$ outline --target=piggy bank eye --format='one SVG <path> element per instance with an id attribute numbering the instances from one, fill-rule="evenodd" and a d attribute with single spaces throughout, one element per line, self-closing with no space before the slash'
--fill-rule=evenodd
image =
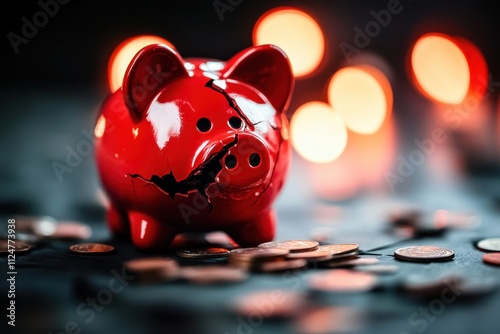
<path id="1" fill-rule="evenodd" d="M 236 129 L 240 129 L 242 126 L 242 120 L 238 117 L 231 117 L 228 122 L 231 128 Z"/>
<path id="2" fill-rule="evenodd" d="M 197 122 L 196 126 L 197 128 L 200 132 L 207 132 L 211 129 L 212 125 L 211 121 L 207 118 L 200 118 Z"/>

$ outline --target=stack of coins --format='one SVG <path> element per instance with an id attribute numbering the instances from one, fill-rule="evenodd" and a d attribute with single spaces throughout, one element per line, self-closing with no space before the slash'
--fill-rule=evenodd
<path id="1" fill-rule="evenodd" d="M 252 248 L 242 248 L 231 250 L 228 257 L 228 263 L 233 266 L 250 271 L 262 271 L 264 265 L 271 263 L 286 262 L 286 257 L 289 253 L 289 250 L 280 248 L 268 248 L 254 247 Z"/>
<path id="2" fill-rule="evenodd" d="M 180 270 L 176 261 L 170 258 L 156 257 L 149 258 L 141 258 L 130 260 L 125 262 L 124 265 L 127 270 L 135 275 L 138 282 L 145 283 L 154 283 L 172 281 L 180 278 Z"/>

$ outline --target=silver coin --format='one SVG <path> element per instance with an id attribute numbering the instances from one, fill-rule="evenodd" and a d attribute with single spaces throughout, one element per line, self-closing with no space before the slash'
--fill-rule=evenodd
<path id="1" fill-rule="evenodd" d="M 477 247 L 484 251 L 491 251 L 496 252 L 500 251 L 500 238 L 489 238 L 481 240 L 477 243 Z"/>

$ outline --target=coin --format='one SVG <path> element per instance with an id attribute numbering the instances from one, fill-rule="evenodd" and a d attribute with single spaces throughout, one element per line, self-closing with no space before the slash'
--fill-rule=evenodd
<path id="1" fill-rule="evenodd" d="M 334 269 L 312 275 L 309 279 L 309 286 L 313 291 L 328 292 L 362 292 L 369 291 L 375 288 L 377 284 L 377 279 L 374 274 L 344 269 Z"/>
<path id="2" fill-rule="evenodd" d="M 179 268 L 177 263 L 174 259 L 158 257 L 153 257 L 149 258 L 140 258 L 129 260 L 124 263 L 124 267 L 129 271 L 135 274 L 137 278 L 137 280 L 143 283 L 154 283 L 158 282 L 171 281 L 179 278 Z"/>
<path id="3" fill-rule="evenodd" d="M 454 252 L 448 249 L 443 248 L 434 246 L 410 246 L 397 249 L 393 252 L 396 258 L 402 260 L 416 262 L 423 262 L 444 261 L 451 260 L 454 256 Z"/>
<path id="4" fill-rule="evenodd" d="M 492 253 L 484 254 L 483 259 L 484 262 L 490 264 L 500 266 L 500 252 L 494 252 L 496 253 Z"/>
<path id="5" fill-rule="evenodd" d="M 318 241 L 308 240 L 287 240 L 283 241 L 275 241 L 263 243 L 257 246 L 263 248 L 279 248 L 286 249 L 293 253 L 296 252 L 302 252 L 311 251 L 317 249 L 319 245 Z"/>
<path id="6" fill-rule="evenodd" d="M 320 251 L 319 249 L 315 249 L 317 250 L 312 251 L 296 253 L 291 253 L 287 255 L 287 258 L 292 259 L 305 259 L 320 260 L 320 261 L 332 259 L 333 255 L 331 252 L 325 251 Z"/>
<path id="7" fill-rule="evenodd" d="M 206 258 L 216 258 L 225 257 L 229 254 L 229 250 L 225 248 L 215 247 L 209 247 L 205 248 L 183 249 L 176 250 L 176 255 L 180 257 L 187 258 L 205 259 Z"/>
<path id="8" fill-rule="evenodd" d="M 74 253 L 87 254 L 103 254 L 112 252 L 116 249 L 113 246 L 105 244 L 99 243 L 82 243 L 78 244 L 75 244 L 69 247 L 69 250 Z"/>
<path id="9" fill-rule="evenodd" d="M 55 229 L 52 234 L 47 234 L 48 237 L 56 239 L 87 239 L 91 237 L 92 233 L 91 228 L 87 225 L 82 223 L 76 222 L 59 222 L 55 225 Z"/>
<path id="10" fill-rule="evenodd" d="M 22 241 L 10 241 L 7 239 L 3 239 L 1 240 L 0 241 L 0 254 L 8 254 L 13 250 L 16 254 L 19 253 L 23 253 L 29 251 L 33 247 L 29 244 Z M 10 244 L 10 249 L 9 247 Z"/>
<path id="11" fill-rule="evenodd" d="M 484 251 L 488 251 L 499 252 L 500 250 L 500 238 L 489 238 L 481 240 L 477 243 L 477 247 Z"/>
<path id="12" fill-rule="evenodd" d="M 248 278 L 248 274 L 244 270 L 237 268 L 229 266 L 219 265 L 208 265 L 206 266 L 197 266 L 181 268 L 180 275 L 183 278 L 192 283 L 201 284 L 209 284 L 232 283 L 240 282 L 245 280 Z"/>
<path id="13" fill-rule="evenodd" d="M 454 294 L 460 295 L 459 287 L 464 281 L 465 277 L 456 273 L 450 273 L 448 274 L 444 274 L 440 276 L 432 276 L 421 274 L 411 274 L 405 277 L 404 281 L 402 281 L 401 286 L 402 290 L 419 298 L 430 298 L 439 297 L 445 289 L 451 290 Z"/>
<path id="14" fill-rule="evenodd" d="M 177 262 L 173 259 L 157 257 L 152 258 L 140 258 L 129 260 L 124 263 L 125 268 L 130 271 L 136 273 L 152 272 L 156 272 L 166 270 L 173 270 L 178 268 Z"/>
<path id="15" fill-rule="evenodd" d="M 350 267 L 367 265 L 371 265 L 376 264 L 380 262 L 378 259 L 374 258 L 363 258 L 359 257 L 361 258 L 352 259 L 341 261 L 337 261 L 333 262 L 331 261 L 323 263 L 322 265 L 328 267 Z"/>
<path id="16" fill-rule="evenodd" d="M 56 228 L 57 220 L 50 216 L 38 216 L 34 215 L 32 216 L 24 215 L 19 216 L 14 216 L 17 233 L 18 232 L 24 232 L 34 234 L 38 236 L 46 236 L 50 235 L 54 232 Z"/>
<path id="17" fill-rule="evenodd" d="M 286 256 L 290 252 L 286 249 L 278 248 L 268 248 L 252 247 L 250 248 L 242 248 L 231 250 L 229 253 L 229 260 L 249 261 L 263 259 L 278 258 Z"/>
<path id="18" fill-rule="evenodd" d="M 256 317 L 267 318 L 288 318 L 296 316 L 303 310 L 304 310 L 307 303 L 305 296 L 302 292 L 276 289 L 271 290 L 266 290 L 251 292 L 243 295 L 234 302 L 233 309 L 239 315 L 245 318 L 252 318 Z"/>
<path id="19" fill-rule="evenodd" d="M 288 270 L 299 269 L 304 267 L 308 264 L 306 259 L 293 259 L 291 260 L 284 260 L 278 261 L 264 262 L 258 265 L 254 270 L 265 272 L 280 272 Z"/>
<path id="20" fill-rule="evenodd" d="M 354 259 L 358 257 L 358 251 L 352 251 L 354 252 L 339 254 L 335 254 L 331 256 L 328 260 L 324 261 L 317 260 L 319 261 L 317 262 L 324 263 L 335 262 L 339 261 L 343 261 L 349 259 Z"/>
<path id="21" fill-rule="evenodd" d="M 329 245 L 322 245 L 318 247 L 318 251 L 325 251 L 329 252 L 334 255 L 340 254 L 351 253 L 359 250 L 359 245 L 357 244 L 333 244 Z"/>

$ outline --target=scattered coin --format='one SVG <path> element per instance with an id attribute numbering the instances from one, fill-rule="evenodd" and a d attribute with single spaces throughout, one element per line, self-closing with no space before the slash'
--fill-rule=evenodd
<path id="1" fill-rule="evenodd" d="M 359 250 L 359 245 L 357 244 L 332 244 L 330 245 L 322 245 L 318 247 L 318 251 L 325 251 L 329 252 L 334 255 L 338 255 L 342 254 L 351 253 Z"/>
<path id="2" fill-rule="evenodd" d="M 366 258 L 358 257 L 360 258 L 346 260 L 342 261 L 331 261 L 323 263 L 322 264 L 323 266 L 332 268 L 337 267 L 352 267 L 357 266 L 372 265 L 377 264 L 381 261 L 375 258 Z"/>
<path id="3" fill-rule="evenodd" d="M 229 254 L 229 250 L 225 248 L 215 247 L 209 247 L 205 248 L 183 249 L 176 250 L 176 255 L 184 258 L 192 258 L 199 259 L 214 258 L 227 257 Z"/>
<path id="4" fill-rule="evenodd" d="M 264 243 L 257 246 L 263 248 L 279 248 L 286 249 L 293 253 L 296 252 L 305 252 L 314 250 L 318 248 L 319 244 L 317 241 L 309 240 L 287 240 L 283 241 L 275 241 Z"/>
<path id="5" fill-rule="evenodd" d="M 500 238 L 488 238 L 482 240 L 477 243 L 477 247 L 484 251 L 487 251 L 500 252 Z"/>
<path id="6" fill-rule="evenodd" d="M 248 278 L 248 274 L 244 270 L 237 268 L 229 266 L 219 265 L 207 265 L 205 266 L 197 266 L 181 268 L 180 275 L 183 278 L 192 283 L 201 284 L 209 284 L 232 283 L 240 282 L 245 280 Z"/>
<path id="7" fill-rule="evenodd" d="M 500 266 L 500 252 L 494 252 L 496 253 L 492 253 L 484 254 L 483 259 L 484 262 L 490 264 Z"/>
<path id="8" fill-rule="evenodd" d="M 456 273 L 452 274 L 444 274 L 438 277 L 421 274 L 411 274 L 407 276 L 401 284 L 401 288 L 406 292 L 420 298 L 430 298 L 439 297 L 444 290 L 445 289 L 450 290 L 449 294 L 461 295 L 459 288 L 460 284 L 464 281 L 464 277 Z"/>
<path id="9" fill-rule="evenodd" d="M 309 286 L 313 291 L 330 292 L 362 292 L 369 291 L 375 288 L 377 284 L 377 278 L 374 274 L 344 269 L 335 269 L 324 272 L 320 272 L 311 276 L 309 280 Z"/>
<path id="10" fill-rule="evenodd" d="M 292 333 L 311 334 L 344 333 L 360 333 L 365 332 L 370 323 L 370 321 L 367 313 L 358 308 L 341 306 L 318 306 L 307 309 L 300 313 L 294 320 L 292 326 L 297 330 Z"/>
<path id="11" fill-rule="evenodd" d="M 5 255 L 10 253 L 9 249 L 11 251 L 13 246 L 14 247 L 14 251 L 17 255 L 17 253 L 21 253 L 28 252 L 32 247 L 31 245 L 25 242 L 16 240 L 13 243 L 12 241 L 9 243 L 8 239 L 1 239 L 0 242 L 0 254 L 4 254 Z M 10 249 L 9 247 L 10 244 Z"/>
<path id="12" fill-rule="evenodd" d="M 79 244 L 75 244 L 69 247 L 69 250 L 74 253 L 87 254 L 96 254 L 94 255 L 110 253 L 114 251 L 115 249 L 113 246 L 105 244 L 99 243 L 81 243 Z"/>
<path id="13" fill-rule="evenodd" d="M 293 259 L 291 260 L 286 260 L 266 262 L 261 263 L 255 266 L 254 269 L 255 271 L 268 272 L 280 272 L 288 270 L 299 269 L 304 267 L 308 264 L 306 259 Z"/>
<path id="14" fill-rule="evenodd" d="M 47 236 L 53 234 L 56 229 L 57 220 L 50 216 L 27 216 L 17 216 L 13 217 L 16 222 L 16 231 L 34 234 L 38 236 Z"/>
<path id="15" fill-rule="evenodd" d="M 318 247 L 318 249 L 312 251 L 296 253 L 291 253 L 287 255 L 287 258 L 292 259 L 310 259 L 322 261 L 331 259 L 333 256 L 332 252 L 326 251 L 321 251 Z"/>
<path id="16" fill-rule="evenodd" d="M 152 258 L 139 258 L 130 260 L 125 262 L 124 265 L 127 270 L 135 274 L 140 282 L 149 282 L 147 283 L 169 281 L 179 278 L 179 267 L 177 263 L 174 259 L 158 257 L 154 257 Z"/>
<path id="17" fill-rule="evenodd" d="M 289 253 L 288 249 L 280 249 L 253 247 L 255 248 L 242 248 L 231 250 L 228 258 L 228 262 L 233 265 L 240 268 L 247 270 L 257 271 L 261 271 L 259 266 L 263 263 L 269 262 L 280 261 L 284 260 Z"/>
<path id="18" fill-rule="evenodd" d="M 323 263 L 335 262 L 339 261 L 343 261 L 349 259 L 354 259 L 358 257 L 358 251 L 352 251 L 354 252 L 339 254 L 335 254 L 331 256 L 332 257 L 325 261 L 319 261 L 318 259 L 318 262 Z"/>
<path id="19" fill-rule="evenodd" d="M 45 235 L 51 238 L 58 239 L 88 239 L 91 237 L 92 233 L 90 226 L 79 222 L 59 222 L 55 225 L 55 229 L 52 234 Z"/>
<path id="20" fill-rule="evenodd" d="M 254 247 L 250 248 L 240 248 L 229 251 L 229 260 L 244 261 L 253 261 L 262 259 L 281 258 L 286 256 L 290 252 L 286 249 L 278 248 L 269 248 Z"/>
<path id="21" fill-rule="evenodd" d="M 372 265 L 363 265 L 355 268 L 355 270 L 360 271 L 376 274 L 391 274 L 396 273 L 399 269 L 399 267 L 395 265 L 385 264 L 376 264 Z"/>
<path id="22" fill-rule="evenodd" d="M 289 318 L 298 315 L 305 307 L 307 303 L 304 293 L 294 291 L 274 289 L 275 290 L 268 290 L 252 292 L 239 297 L 234 304 L 234 311 L 239 315 L 245 318 L 250 317 L 275 318 Z"/>
<path id="23" fill-rule="evenodd" d="M 412 246 L 400 248 L 395 250 L 394 254 L 397 259 L 408 261 L 417 262 L 423 262 L 444 261 L 451 260 L 454 256 L 454 252 L 448 249 L 443 248 L 434 246 Z"/>

